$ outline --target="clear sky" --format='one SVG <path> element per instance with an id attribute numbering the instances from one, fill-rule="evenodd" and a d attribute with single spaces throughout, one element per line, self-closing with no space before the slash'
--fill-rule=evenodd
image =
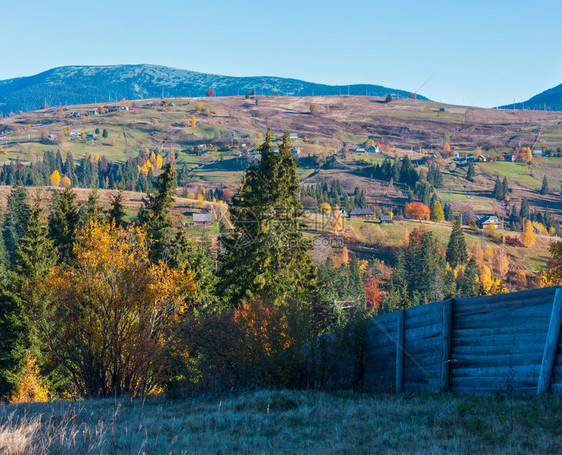
<path id="1" fill-rule="evenodd" d="M 330 84 L 368 83 L 415 91 L 427 81 L 419 92 L 437 101 L 489 107 L 524 100 L 544 90 L 562 83 L 562 0 L 339 0 L 214 0 L 27 0 L 22 2 L 3 0 L 1 6 L 0 79 L 32 75 L 56 66 L 134 63 L 151 63 L 204 72 L 237 76 L 267 75 L 289 77 Z"/>

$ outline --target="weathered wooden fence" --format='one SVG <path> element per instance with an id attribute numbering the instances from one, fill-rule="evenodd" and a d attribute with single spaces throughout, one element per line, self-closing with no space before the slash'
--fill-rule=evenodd
<path id="1" fill-rule="evenodd" d="M 450 391 L 464 393 L 488 393 L 496 391 L 508 391 L 519 394 L 550 391 L 562 393 L 562 341 L 559 333 L 562 320 L 562 287 L 557 287 L 475 298 L 451 299 L 384 315 L 368 320 L 361 364 L 361 383 L 366 390 L 409 391 Z"/>

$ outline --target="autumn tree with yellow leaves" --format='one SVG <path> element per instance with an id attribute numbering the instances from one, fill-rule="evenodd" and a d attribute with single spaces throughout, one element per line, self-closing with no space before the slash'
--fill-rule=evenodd
<path id="1" fill-rule="evenodd" d="M 51 174 L 50 178 L 50 182 L 51 186 L 59 186 L 61 179 L 60 173 L 56 170 Z"/>
<path id="2" fill-rule="evenodd" d="M 152 263 L 149 258 L 147 234 L 141 228 L 131 227 L 126 229 L 110 225 L 104 222 L 92 221 L 89 225 L 80 230 L 74 248 L 75 260 L 71 266 L 58 266 L 47 279 L 50 314 L 49 323 L 44 328 L 44 338 L 49 354 L 70 376 L 80 396 L 95 397 L 128 395 L 132 397 L 145 396 L 151 393 L 167 379 L 169 352 L 189 310 L 186 297 L 196 291 L 191 272 L 169 267 L 162 262 Z"/>
<path id="3" fill-rule="evenodd" d="M 530 220 L 525 220 L 523 231 L 521 237 L 521 241 L 525 247 L 530 248 L 534 245 L 536 240 L 536 236 L 533 224 Z"/>

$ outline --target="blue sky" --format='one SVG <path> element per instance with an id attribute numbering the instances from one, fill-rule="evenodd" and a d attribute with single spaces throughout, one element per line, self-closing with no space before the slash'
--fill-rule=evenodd
<path id="1" fill-rule="evenodd" d="M 489 107 L 524 100 L 537 93 L 562 83 L 562 30 L 560 23 L 562 4 L 559 0 L 472 0 L 468 1 L 440 0 L 339 1 L 289 0 L 190 1 L 186 0 L 79 0 L 27 0 L 23 2 L 5 0 L 0 9 L 2 20 L 2 44 L 0 48 L 0 79 L 36 74 L 55 66 L 132 63 L 151 63 L 204 72 L 238 76 L 267 75 L 290 77 L 328 84 L 371 83 L 413 91 L 429 80 L 419 92 L 439 101 Z"/>

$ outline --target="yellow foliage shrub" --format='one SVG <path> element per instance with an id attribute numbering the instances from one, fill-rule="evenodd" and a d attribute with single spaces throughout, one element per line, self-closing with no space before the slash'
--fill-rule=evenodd
<path id="1" fill-rule="evenodd" d="M 43 384 L 39 376 L 39 370 L 34 357 L 27 351 L 26 358 L 26 362 L 22 370 L 16 389 L 10 398 L 10 403 L 48 402 L 49 400 L 49 396 L 47 388 Z"/>

